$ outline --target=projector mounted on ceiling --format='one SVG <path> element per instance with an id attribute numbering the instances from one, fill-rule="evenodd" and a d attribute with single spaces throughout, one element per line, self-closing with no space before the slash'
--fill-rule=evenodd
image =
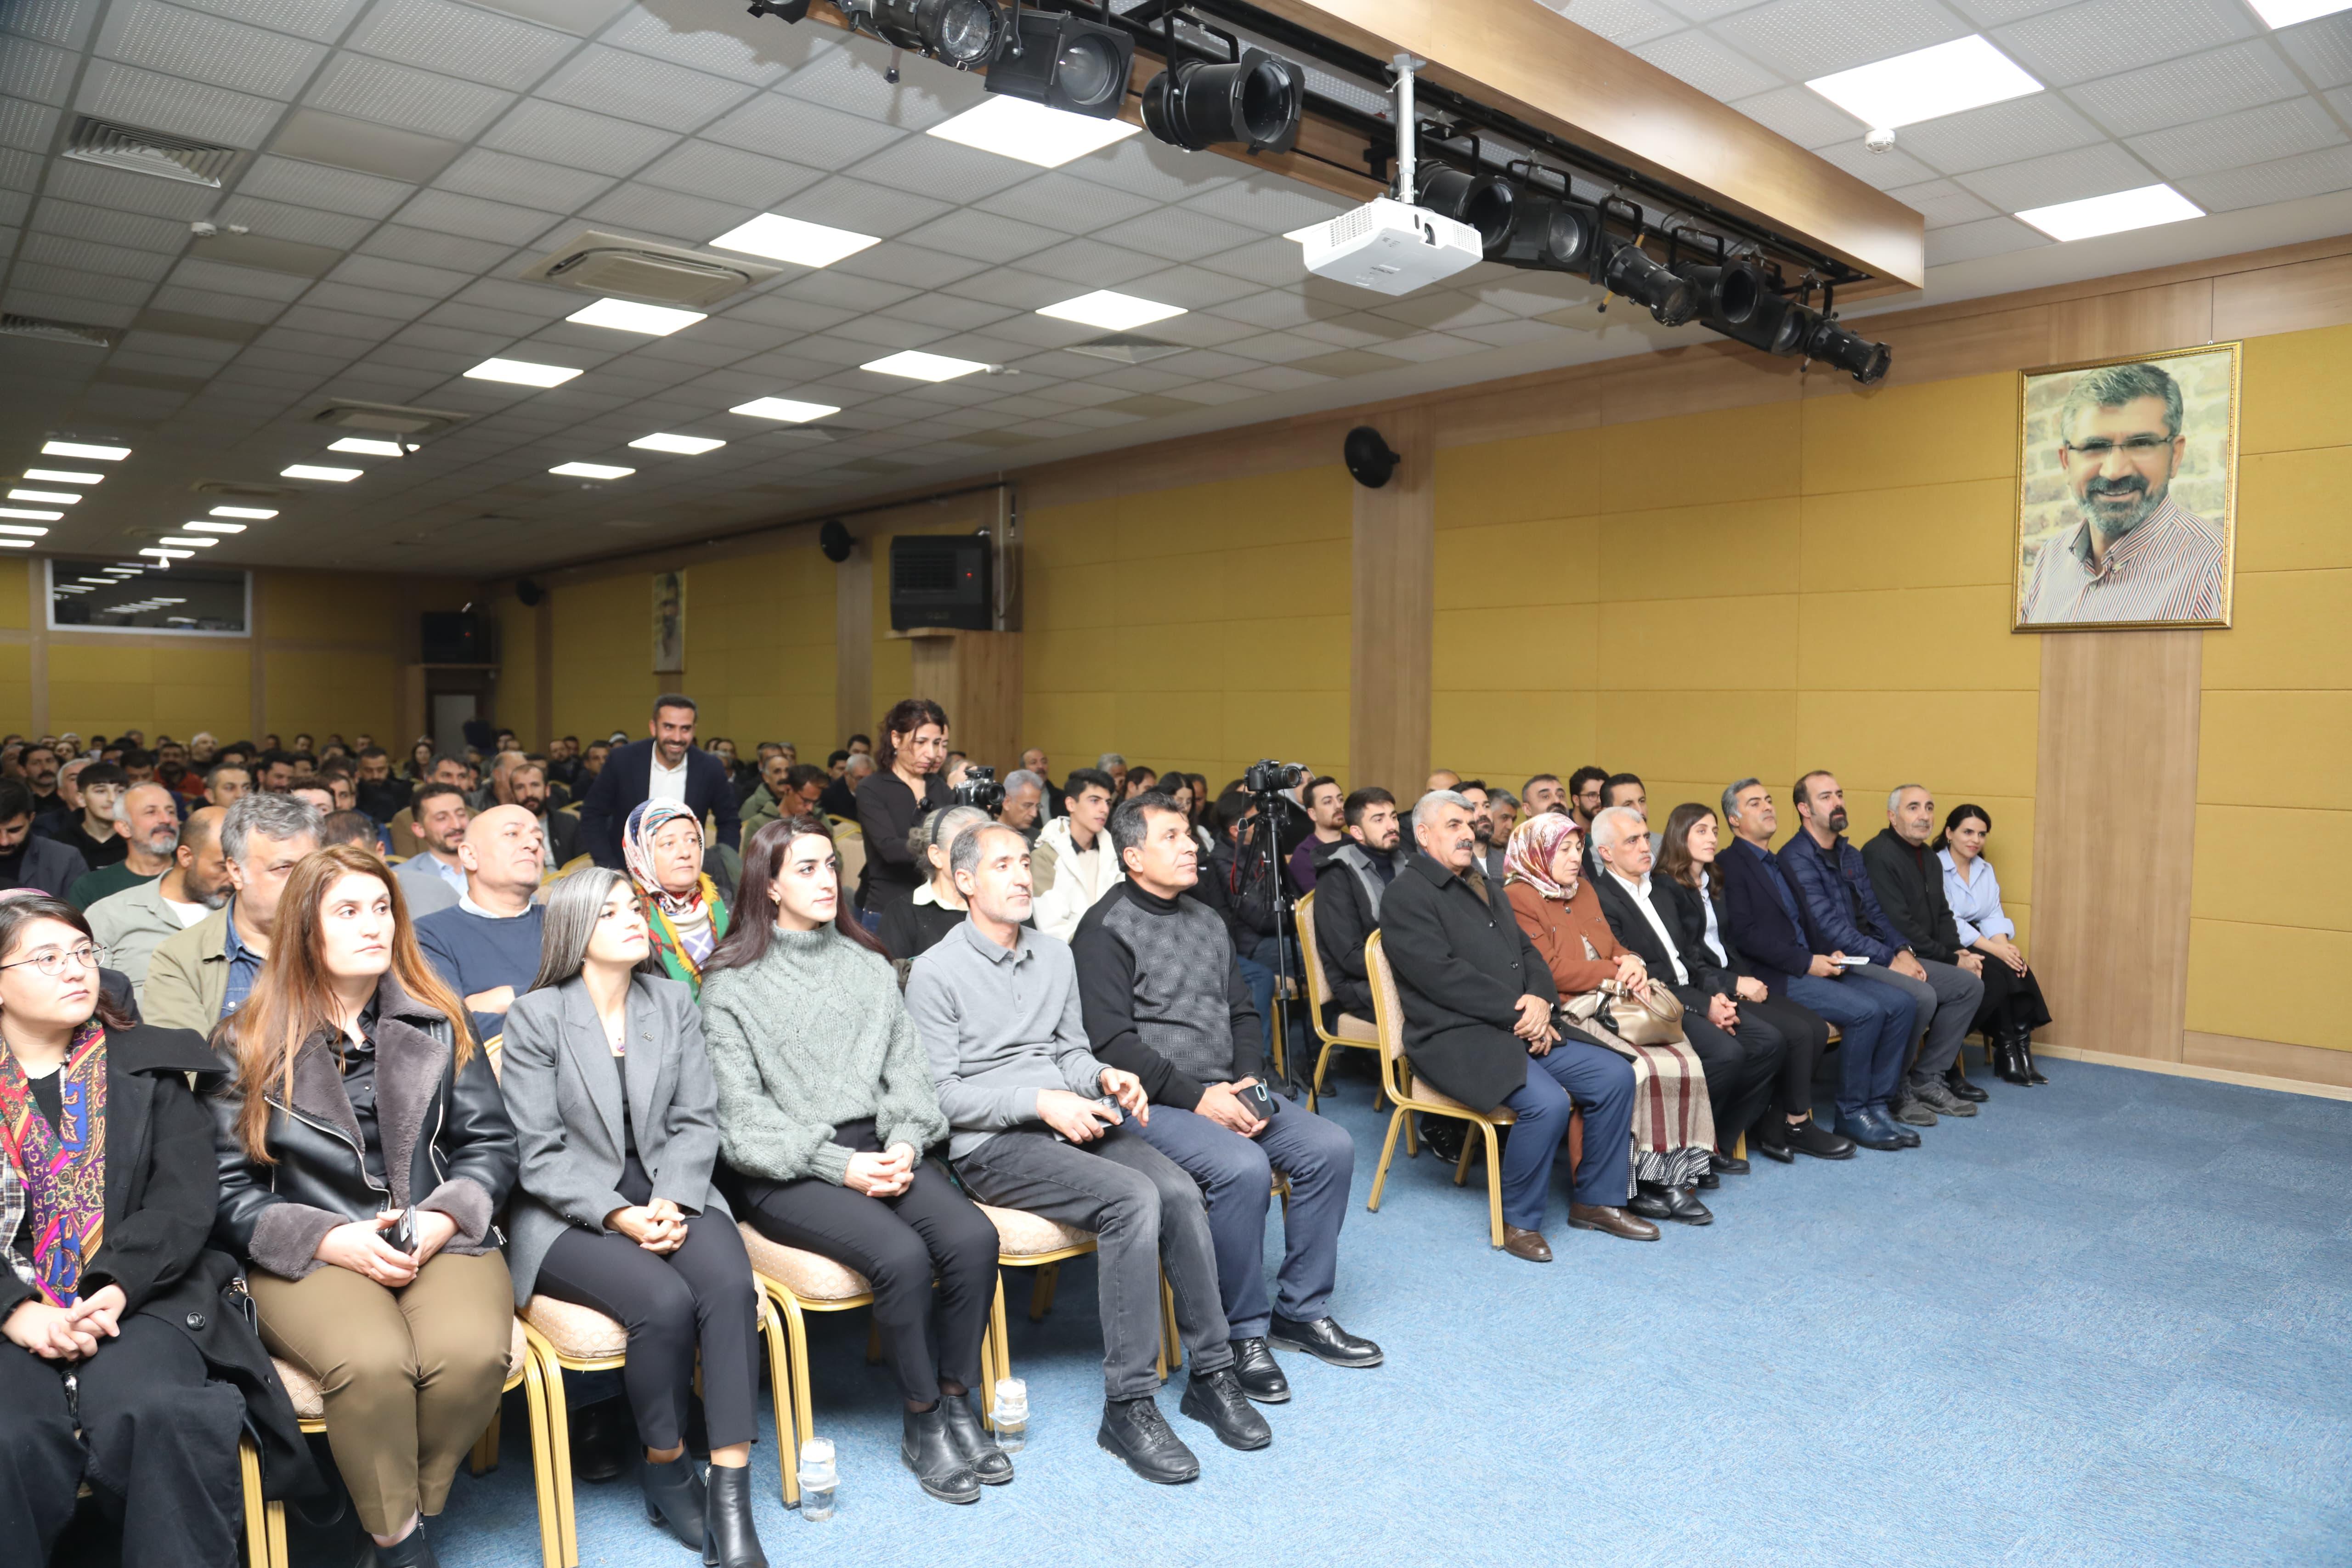
<path id="1" fill-rule="evenodd" d="M 580 232 L 520 272 L 519 277 L 593 295 L 616 296 L 703 310 L 761 280 L 779 275 L 782 268 L 735 257 L 722 257 L 590 229 Z"/>
<path id="2" fill-rule="evenodd" d="M 1285 237 L 1301 244 L 1306 268 L 1316 275 L 1389 295 L 1402 295 L 1460 272 L 1484 259 L 1484 243 L 1478 228 L 1404 199 L 1421 194 L 1416 174 L 1414 72 L 1423 63 L 1407 53 L 1395 56 L 1396 197 L 1381 196 L 1328 221 L 1293 231 Z"/>

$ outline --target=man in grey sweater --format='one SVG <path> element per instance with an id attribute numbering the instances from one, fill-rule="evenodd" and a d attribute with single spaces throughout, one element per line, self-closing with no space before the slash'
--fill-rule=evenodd
<path id="1" fill-rule="evenodd" d="M 1097 1441 L 1146 1479 L 1171 1485 L 1197 1478 L 1198 1459 L 1166 1424 L 1155 1403 L 1160 1275 L 1165 1271 L 1192 1372 L 1180 1407 L 1236 1449 L 1265 1447 L 1272 1436 L 1236 1380 L 1206 1214 L 1194 1180 L 1124 1122 L 1148 1121 L 1151 1109 L 1136 1077 L 1096 1061 L 1087 1046 L 1069 947 L 1023 925 L 1032 908 L 1028 843 L 1018 832 L 992 824 L 961 834 L 951 851 L 950 871 L 971 910 L 968 921 L 915 961 L 904 999 L 926 1049 L 951 1132 L 950 1156 L 964 1184 L 980 1200 L 1092 1230 L 1098 1236 L 1099 1305 L 1105 1345 L 1106 1405 Z"/>

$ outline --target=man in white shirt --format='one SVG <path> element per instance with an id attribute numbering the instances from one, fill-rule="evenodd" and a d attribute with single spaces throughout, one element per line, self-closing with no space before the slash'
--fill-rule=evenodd
<path id="1" fill-rule="evenodd" d="M 1105 828 L 1116 796 L 1116 781 L 1101 769 L 1075 769 L 1065 784 L 1065 812 L 1041 832 L 1032 851 L 1031 871 L 1034 886 L 1034 916 L 1035 929 L 1066 942 L 1088 909 L 1122 879 L 1118 858 L 1108 849 Z"/>
<path id="2" fill-rule="evenodd" d="M 131 982 L 134 998 L 142 996 L 152 954 L 167 938 L 194 924 L 226 903 L 230 890 L 227 868 L 218 837 L 224 808 L 207 806 L 193 811 L 182 826 L 170 868 L 153 881 L 142 883 L 96 901 L 86 912 L 98 944 L 106 952 L 109 966 L 123 972 Z"/>

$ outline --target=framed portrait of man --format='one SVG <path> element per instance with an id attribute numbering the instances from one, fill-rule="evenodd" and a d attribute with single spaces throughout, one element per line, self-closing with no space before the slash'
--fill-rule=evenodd
<path id="1" fill-rule="evenodd" d="M 2031 632 L 2131 628 L 2225 628 L 2231 626 L 2242 344 L 2230 342 L 2021 372 L 2019 503 L 2014 560 L 2015 630 Z"/>
<path id="2" fill-rule="evenodd" d="M 654 574 L 652 580 L 652 673 L 677 673 L 685 670 L 684 627 L 686 606 L 686 574 L 675 571 Z"/>

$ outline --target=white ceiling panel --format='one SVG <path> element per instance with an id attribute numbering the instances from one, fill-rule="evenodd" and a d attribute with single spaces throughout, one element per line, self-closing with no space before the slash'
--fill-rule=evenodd
<path id="1" fill-rule="evenodd" d="M 2176 179 L 2281 159 L 2345 143 L 2347 136 L 2320 103 L 2306 97 L 2131 139 L 2127 145 L 2168 178 Z"/>
<path id="2" fill-rule="evenodd" d="M 772 92 L 757 98 L 700 132 L 702 138 L 767 155 L 781 156 L 814 167 L 834 170 L 845 168 L 899 140 L 906 132 L 891 125 Z"/>
<path id="3" fill-rule="evenodd" d="M 1626 48 L 1682 27 L 1682 19 L 1662 7 L 1641 0 L 1539 0 L 1549 7 Z"/>
<path id="4" fill-rule="evenodd" d="M 537 89 L 540 97 L 676 132 L 694 130 L 749 97 L 755 89 L 746 84 L 634 54 L 592 45 L 554 73 Z"/>
<path id="5" fill-rule="evenodd" d="M 286 99 L 297 92 L 328 52 L 317 44 L 152 0 L 128 0 L 112 7 L 97 38 L 96 50 L 102 57 L 242 92 Z"/>
<path id="6" fill-rule="evenodd" d="M 2048 237 L 2011 217 L 2000 216 L 1931 231 L 1926 237 L 1930 266 L 1952 264 L 2050 244 Z"/>
<path id="7" fill-rule="evenodd" d="M 473 273 L 496 269 L 513 253 L 514 247 L 494 241 L 394 225 L 381 226 L 357 247 L 363 253 Z"/>
<path id="8" fill-rule="evenodd" d="M 2256 38 L 2130 72 L 2076 84 L 2064 94 L 2113 134 L 2125 135 L 2189 122 L 2302 94 L 2306 89 L 2270 41 Z"/>
<path id="9" fill-rule="evenodd" d="M 2043 82 L 2063 86 L 2245 38 L 2259 30 L 2259 24 L 2237 0 L 2085 0 L 2082 3 L 1995 29 L 1990 37 L 2008 54 Z"/>
<path id="10" fill-rule="evenodd" d="M 1086 237 L 1066 240 L 1022 258 L 1023 269 L 1097 288 L 1111 288 L 1161 268 L 1167 258 L 1151 257 Z"/>
<path id="11" fill-rule="evenodd" d="M 62 105 L 67 100 L 79 58 L 68 49 L 51 47 L 19 37 L 0 37 L 0 94 L 27 99 L 49 105 Z"/>
<path id="12" fill-rule="evenodd" d="M 329 42 L 341 36 L 367 0 L 183 0 L 190 8 L 297 35 L 315 41 Z"/>
<path id="13" fill-rule="evenodd" d="M 0 144 L 31 152 L 47 153 L 61 115 L 57 109 L 44 106 L 26 100 L 0 99 Z"/>
<path id="14" fill-rule="evenodd" d="M 379 59 L 346 54 L 332 58 L 303 101 L 314 107 L 440 137 L 464 141 L 478 135 L 515 100 L 511 93 Z"/>
<path id="15" fill-rule="evenodd" d="M 135 305 L 109 303 L 80 297 L 53 294 L 12 284 L 0 298 L 0 310 L 96 325 L 127 326 L 138 312 Z"/>
<path id="16" fill-rule="evenodd" d="M 150 302 L 150 309 L 217 317 L 222 319 L 261 324 L 274 321 L 284 308 L 272 301 L 235 295 L 166 285 L 158 289 Z"/>
<path id="17" fill-rule="evenodd" d="M 136 279 L 105 275 L 73 267 L 50 266 L 20 259 L 11 270 L 9 280 L 13 286 L 42 291 L 69 295 L 120 304 L 137 304 L 144 301 L 152 291 L 152 282 Z"/>
<path id="18" fill-rule="evenodd" d="M 239 194 L 224 201 L 214 216 L 222 226 L 241 225 L 249 227 L 256 236 L 343 250 L 352 247 L 375 226 L 375 220 L 263 200 Z"/>
<path id="19" fill-rule="evenodd" d="M 2043 93 L 1901 128 L 1896 134 L 1898 150 L 1947 174 L 2012 163 L 2105 140 L 2097 127 L 2056 95 Z"/>
<path id="20" fill-rule="evenodd" d="M 611 176 L 477 147 L 458 158 L 433 182 L 436 187 L 499 202 L 529 205 L 557 212 L 572 212 L 611 186 Z"/>
<path id="21" fill-rule="evenodd" d="M 79 48 L 99 10 L 98 0 L 17 0 L 0 10 L 0 28 L 67 47 Z"/>
<path id="22" fill-rule="evenodd" d="M 366 174 L 297 160 L 266 155 L 256 159 L 237 184 L 240 194 L 359 216 L 383 219 L 413 193 L 414 187 L 403 183 Z"/>
<path id="23" fill-rule="evenodd" d="M 2108 142 L 2091 146 L 1958 176 L 1957 182 L 2002 211 L 2012 213 L 2158 183 L 2150 170 L 2125 150 Z"/>
<path id="24" fill-rule="evenodd" d="M 76 99 L 76 106 L 85 112 L 196 139 L 247 149 L 259 146 L 284 110 L 280 102 L 100 59 L 90 64 Z"/>
<path id="25" fill-rule="evenodd" d="M 1757 94 L 1783 84 L 1781 79 L 1773 69 L 1742 54 L 1731 45 L 1704 31 L 1687 30 L 1648 42 L 1632 51 L 1652 64 L 1714 97 L 1727 101 Z"/>
<path id="26" fill-rule="evenodd" d="M 0 188 L 30 193 L 37 188 L 44 161 L 34 153 L 13 149 L 0 149 Z"/>
<path id="27" fill-rule="evenodd" d="M 899 235 L 950 210 L 950 203 L 843 177 L 835 176 L 793 196 L 785 206 L 786 215 L 802 220 L 885 237 Z"/>
<path id="28" fill-rule="evenodd" d="M 535 237 L 559 220 L 558 215 L 439 189 L 422 190 L 398 212 L 399 221 L 407 226 L 520 245 Z"/>
<path id="29" fill-rule="evenodd" d="M 1931 228 L 1974 221 L 1997 215 L 1989 204 L 1948 180 L 1936 180 L 1894 190 L 1889 193 L 1921 213 Z"/>
<path id="30" fill-rule="evenodd" d="M 2282 31 L 2277 37 L 2281 47 L 2319 87 L 2329 88 L 2352 84 L 2352 13 L 2340 13 Z"/>
<path id="31" fill-rule="evenodd" d="M 495 87 L 517 90 L 528 89 L 580 46 L 574 37 L 446 0 L 382 0 L 353 32 L 344 47 L 405 64 L 443 72 Z"/>
<path id="32" fill-rule="evenodd" d="M 1822 159 L 1879 189 L 1887 190 L 1932 179 L 1937 172 L 1899 147 L 1874 153 L 1857 138 L 1829 144 L 1814 151 Z"/>
<path id="33" fill-rule="evenodd" d="M 309 280 L 273 272 L 192 258 L 182 260 L 172 273 L 172 281 L 187 287 L 283 302 L 298 298 L 311 286 Z"/>
<path id="34" fill-rule="evenodd" d="M 1773 131 L 1804 147 L 1817 147 L 1849 139 L 1859 139 L 1867 128 L 1816 93 L 1801 86 L 1780 88 L 1734 102 L 1732 106 Z"/>
<path id="35" fill-rule="evenodd" d="M 673 144 L 677 138 L 668 132 L 538 99 L 529 99 L 520 103 L 480 139 L 482 146 L 615 176 L 633 173 Z"/>
<path id="36" fill-rule="evenodd" d="M 854 177 L 888 187 L 960 203 L 991 195 L 1022 183 L 1034 171 L 1028 165 L 986 152 L 926 136 L 908 136 L 848 170 Z"/>
<path id="37" fill-rule="evenodd" d="M 971 205 L 978 211 L 1013 220 L 1017 224 L 1064 234 L 1082 233 L 1156 209 L 1160 204 L 1153 198 L 1099 183 L 1082 180 L 1058 171 L 1049 171 Z"/>
<path id="38" fill-rule="evenodd" d="M 780 23 L 752 18 L 733 7 L 712 8 L 709 15 L 671 5 L 665 16 L 635 6 L 599 36 L 600 43 L 652 56 L 702 71 L 762 87 L 770 85 L 792 68 L 792 61 L 823 47 L 813 28 L 788 29 Z"/>
<path id="39" fill-rule="evenodd" d="M 45 197 L 143 214 L 151 217 L 192 219 L 206 213 L 218 198 L 216 193 L 205 187 L 159 179 L 85 163 L 58 161 L 52 163 L 45 188 Z M 176 243 L 185 243 L 185 226 L 181 227 Z"/>
<path id="40" fill-rule="evenodd" d="M 964 256 L 901 242 L 888 242 L 858 254 L 854 264 L 862 276 L 887 283 L 894 283 L 927 290 L 935 289 L 982 270 L 986 263 Z"/>
<path id="41" fill-rule="evenodd" d="M 757 209 L 656 188 L 650 184 L 625 183 L 584 209 L 583 216 L 600 223 L 628 227 L 699 247 L 752 217 Z"/>
<path id="42" fill-rule="evenodd" d="M 901 68 L 900 80 L 893 85 L 886 79 L 893 51 L 868 38 L 845 38 L 835 33 L 827 41 L 831 46 L 817 51 L 776 86 L 779 92 L 911 131 L 925 130 L 977 103 L 986 93 L 978 77 L 938 68 L 919 72 Z"/>
<path id="43" fill-rule="evenodd" d="M 1059 172 L 1076 178 L 1164 203 L 1178 203 L 1234 182 L 1234 164 L 1223 158 L 1185 153 L 1146 136 L 1135 136 L 1064 163 Z"/>
<path id="44" fill-rule="evenodd" d="M 2352 147 L 2340 146 L 2179 182 L 2182 192 L 2210 212 L 2229 212 L 2269 203 L 2289 201 L 2352 188 Z"/>
<path id="45" fill-rule="evenodd" d="M 768 208 L 825 177 L 823 171 L 709 141 L 688 140 L 642 172 L 639 177 L 653 185 L 755 208 Z"/>
<path id="46" fill-rule="evenodd" d="M 974 258 L 981 262 L 1006 263 L 1052 245 L 1063 237 L 1055 232 L 987 212 L 966 209 L 954 212 L 910 230 L 904 237 L 908 241 Z"/>
<path id="47" fill-rule="evenodd" d="M 1954 39 L 1973 29 L 1935 0 L 1874 0 L 1866 26 L 1856 26 L 1853 0 L 1775 0 L 1717 19 L 1706 29 L 1717 38 L 1790 79 L 1801 81 Z"/>

